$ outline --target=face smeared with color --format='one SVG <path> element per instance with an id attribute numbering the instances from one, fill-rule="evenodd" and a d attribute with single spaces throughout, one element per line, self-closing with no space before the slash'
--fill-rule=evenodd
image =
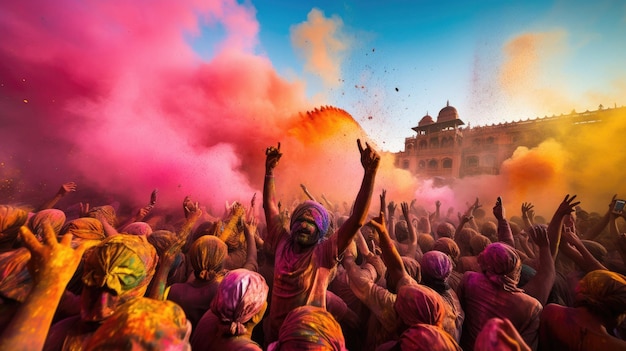
<path id="1" fill-rule="evenodd" d="M 303 246 L 310 246 L 315 244 L 318 242 L 320 234 L 315 221 L 309 210 L 306 213 L 294 219 L 291 228 L 291 234 L 295 242 Z"/>

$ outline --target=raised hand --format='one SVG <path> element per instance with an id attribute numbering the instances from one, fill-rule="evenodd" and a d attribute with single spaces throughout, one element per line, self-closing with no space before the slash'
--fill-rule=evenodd
<path id="1" fill-rule="evenodd" d="M 58 194 L 63 196 L 70 192 L 72 192 L 76 191 L 77 186 L 75 182 L 69 182 L 62 184 L 58 192 Z"/>
<path id="2" fill-rule="evenodd" d="M 269 171 L 273 171 L 273 170 L 277 165 L 279 161 L 282 156 L 282 154 L 280 151 L 280 147 L 281 145 L 279 141 L 276 147 L 271 146 L 266 149 L 266 172 Z"/>
<path id="3" fill-rule="evenodd" d="M 574 212 L 576 206 L 580 204 L 580 201 L 574 202 L 576 195 L 573 195 L 571 198 L 569 194 L 567 194 L 557 209 L 556 214 L 560 215 L 561 217 L 567 215 L 572 214 L 570 213 Z"/>
<path id="4" fill-rule="evenodd" d="M 43 241 L 39 242 L 35 236 L 27 226 L 21 226 L 20 232 L 24 245 L 31 253 L 31 258 L 28 263 L 28 268 L 35 284 L 67 284 L 76 270 L 86 247 L 85 245 L 81 245 L 74 249 L 70 246 L 72 239 L 72 234 L 66 234 L 62 237 L 61 242 L 58 242 L 54 231 L 50 225 L 46 223 L 43 228 Z"/>
<path id="5" fill-rule="evenodd" d="M 549 246 L 549 240 L 547 226 L 543 225 L 535 225 L 528 228 L 527 231 L 529 236 L 534 243 L 540 247 L 545 247 Z"/>
<path id="6" fill-rule="evenodd" d="M 366 148 L 363 148 L 362 144 L 360 139 L 357 139 L 357 143 L 359 151 L 361 155 L 361 163 L 363 167 L 366 172 L 372 172 L 377 170 L 380 161 L 380 157 L 376 151 L 370 147 L 370 145 L 366 142 Z"/>
<path id="7" fill-rule="evenodd" d="M 502 198 L 499 196 L 497 199 L 496 203 L 493 208 L 493 213 L 497 220 L 501 220 L 505 218 L 505 210 L 503 205 L 502 204 Z"/>

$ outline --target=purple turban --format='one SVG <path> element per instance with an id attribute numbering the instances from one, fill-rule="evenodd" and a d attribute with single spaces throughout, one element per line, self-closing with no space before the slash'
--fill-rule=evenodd
<path id="1" fill-rule="evenodd" d="M 316 202 L 312 201 L 306 201 L 296 207 L 291 216 L 290 228 L 293 228 L 294 222 L 300 217 L 306 214 L 308 214 L 313 218 L 320 235 L 320 240 L 325 237 L 328 232 L 331 225 L 330 221 L 330 217 L 328 211 L 320 204 Z"/>
<path id="2" fill-rule="evenodd" d="M 226 274 L 219 286 L 217 293 L 211 303 L 211 310 L 222 322 L 230 325 L 229 330 L 231 335 L 235 336 L 244 334 L 246 331 L 244 324 L 250 320 L 261 311 L 266 302 L 269 288 L 264 278 L 258 273 L 245 269 L 235 269 Z"/>
<path id="3" fill-rule="evenodd" d="M 522 290 L 517 287 L 521 274 L 522 263 L 519 256 L 514 248 L 506 244 L 500 242 L 496 242 L 488 245 L 477 258 L 479 264 L 485 275 L 493 282 L 498 285 L 502 286 L 504 290 L 512 292 L 521 292 Z"/>

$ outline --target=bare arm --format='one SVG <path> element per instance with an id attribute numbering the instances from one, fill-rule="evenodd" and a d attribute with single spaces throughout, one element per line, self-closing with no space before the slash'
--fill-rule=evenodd
<path id="1" fill-rule="evenodd" d="M 574 211 L 575 206 L 581 203 L 579 202 L 574 202 L 576 195 L 570 197 L 568 193 L 555 212 L 548 226 L 548 230 L 549 240 L 551 248 L 552 257 L 555 259 L 558 252 L 558 248 L 560 244 L 561 230 L 563 220 L 566 215 L 568 215 Z"/>
<path id="2" fill-rule="evenodd" d="M 30 274 L 33 280 L 33 286 L 25 301 L 20 306 L 10 323 L 0 336 L 0 350 L 38 350 L 42 349 L 57 307 L 67 285 L 77 268 L 85 249 L 84 244 L 73 250 L 70 245 L 72 238 L 72 234 L 65 234 L 59 243 L 52 228 L 46 223 L 43 233 L 44 240 L 42 244 L 26 226 L 21 227 L 21 234 L 25 247 L 32 253 L 28 266 Z"/>
<path id="3" fill-rule="evenodd" d="M 313 195 L 312 195 L 304 184 L 300 184 L 300 185 L 302 189 L 305 194 L 311 201 L 318 202 Z"/>
<path id="4" fill-rule="evenodd" d="M 536 273 L 524 287 L 526 293 L 531 296 L 535 297 L 542 305 L 545 305 L 555 280 L 556 274 L 555 265 L 551 254 L 548 236 L 547 227 L 542 225 L 536 225 L 529 228 L 528 232 L 533 241 L 539 246 L 539 265 Z"/>
<path id="5" fill-rule="evenodd" d="M 279 142 L 277 148 L 271 146 L 266 149 L 266 160 L 265 175 L 263 193 L 263 206 L 267 228 L 267 234 L 266 241 L 273 238 L 273 228 L 277 228 L 280 224 L 280 210 L 277 203 L 274 174 L 274 170 L 282 156 L 280 149 L 280 144 Z"/>
<path id="6" fill-rule="evenodd" d="M 247 247 L 247 256 L 243 268 L 253 271 L 258 271 L 257 249 L 256 244 L 255 238 L 257 230 L 257 220 L 254 216 L 251 221 L 243 223 L 244 233 L 246 239 Z"/>
<path id="7" fill-rule="evenodd" d="M 379 233 L 382 256 L 384 262 L 387 268 L 388 275 L 390 279 L 387 281 L 388 285 L 387 288 L 392 291 L 396 291 L 396 286 L 390 286 L 389 284 L 396 284 L 406 275 L 408 275 L 405 270 L 401 257 L 389 235 L 386 226 L 383 213 L 381 212 L 379 216 L 371 220 L 370 222 Z"/>
<path id="8" fill-rule="evenodd" d="M 377 152 L 370 147 L 367 142 L 364 149 L 359 139 L 357 141 L 358 146 L 361 156 L 361 163 L 364 169 L 364 174 L 361 186 L 355 202 L 354 208 L 351 214 L 337 232 L 337 242 L 338 254 L 341 254 L 352 240 L 357 231 L 365 222 L 370 203 L 374 185 L 375 178 L 380 161 L 380 157 Z"/>
<path id="9" fill-rule="evenodd" d="M 511 229 L 505 215 L 505 209 L 502 203 L 502 198 L 498 197 L 495 205 L 493 208 L 493 213 L 498 222 L 498 229 L 497 227 L 498 239 L 499 241 L 507 244 L 514 248 L 515 246 L 513 237 Z"/>
<path id="10" fill-rule="evenodd" d="M 50 209 L 51 209 L 57 204 L 59 200 L 70 192 L 72 192 L 76 191 L 76 183 L 74 182 L 69 182 L 63 184 L 53 198 L 50 199 L 44 203 L 40 206 L 39 210 Z"/>
<path id="11" fill-rule="evenodd" d="M 422 253 L 418 245 L 417 234 L 416 230 L 412 223 L 409 208 L 409 204 L 406 202 L 402 202 L 401 207 L 403 214 L 407 222 L 408 231 L 409 239 L 409 243 L 407 252 L 407 256 L 412 258 L 421 257 Z"/>

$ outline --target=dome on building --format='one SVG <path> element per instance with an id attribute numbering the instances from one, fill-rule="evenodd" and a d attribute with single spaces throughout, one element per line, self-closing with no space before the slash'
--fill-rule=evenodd
<path id="1" fill-rule="evenodd" d="M 419 121 L 418 126 L 420 127 L 435 123 L 431 116 L 427 114 Z"/>
<path id="2" fill-rule="evenodd" d="M 458 113 L 456 109 L 452 106 L 449 105 L 449 101 L 448 100 L 446 107 L 440 110 L 440 111 L 437 118 L 437 123 L 445 122 L 454 120 L 459 119 Z"/>

